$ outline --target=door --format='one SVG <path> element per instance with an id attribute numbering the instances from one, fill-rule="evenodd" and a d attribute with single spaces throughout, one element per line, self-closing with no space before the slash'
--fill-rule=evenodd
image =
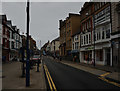
<path id="1" fill-rule="evenodd" d="M 110 65 L 110 57 L 111 59 L 110 54 L 110 48 L 108 49 L 106 49 L 106 57 L 107 65 L 111 66 Z"/>

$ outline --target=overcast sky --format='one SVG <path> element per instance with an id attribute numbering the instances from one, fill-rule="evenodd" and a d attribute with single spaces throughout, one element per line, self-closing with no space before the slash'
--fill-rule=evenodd
<path id="1" fill-rule="evenodd" d="M 40 45 L 39 41 L 41 40 L 41 46 L 49 40 L 51 41 L 59 36 L 59 20 L 62 19 L 64 20 L 68 15 L 70 13 L 76 13 L 78 14 L 84 2 L 31 2 L 30 5 L 30 33 L 35 40 L 36 40 L 37 44 L 37 45 L 40 49 Z M 26 3 L 24 2 L 2 2 L 2 13 L 6 14 L 9 20 L 12 20 L 12 24 L 17 26 L 17 28 L 19 28 L 21 32 L 22 34 L 22 32 L 26 33 Z"/>

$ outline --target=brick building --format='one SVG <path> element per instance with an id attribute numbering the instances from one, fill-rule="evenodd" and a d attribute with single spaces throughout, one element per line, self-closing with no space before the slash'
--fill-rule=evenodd
<path id="1" fill-rule="evenodd" d="M 90 63 L 94 63 L 93 62 L 95 58 L 95 63 L 101 65 L 107 65 L 112 66 L 112 51 L 110 39 L 111 37 L 110 32 L 111 34 L 111 18 L 110 13 L 111 15 L 110 8 L 110 2 L 86 2 L 80 12 L 81 16 L 81 45 L 80 52 L 81 50 L 80 56 L 80 60 L 84 62 Z M 94 51 L 95 52 L 95 56 L 94 53 Z M 95 51 L 94 50 L 95 48 Z"/>
<path id="2" fill-rule="evenodd" d="M 9 52 L 9 56 L 10 60 L 14 59 L 15 55 L 16 52 L 14 51 L 16 51 L 14 47 L 15 40 L 14 35 L 14 31 L 12 27 L 12 23 L 10 19 L 9 21 L 8 19 L 7 24 L 9 27 L 10 38 L 9 39 L 9 47 L 10 51 Z"/>
<path id="3" fill-rule="evenodd" d="M 7 19 L 6 15 L 0 15 L 1 18 L 0 18 L 2 21 L 2 56 L 5 60 L 6 58 L 6 61 L 9 61 L 9 50 L 10 52 L 9 45 L 9 37 L 10 39 L 9 27 L 7 25 Z"/>
<path id="4" fill-rule="evenodd" d="M 66 21 L 64 20 L 65 21 L 60 20 L 59 23 L 60 24 L 59 27 L 60 32 L 59 30 L 60 37 L 59 42 L 60 40 L 60 47 L 59 45 L 60 51 L 60 56 L 64 57 L 66 54 L 65 55 L 66 49 Z"/>
<path id="5" fill-rule="evenodd" d="M 92 60 L 92 56 L 93 48 L 92 41 L 93 37 L 92 39 L 93 24 L 93 18 L 94 8 L 94 4 L 90 2 L 85 2 L 82 8 L 81 7 L 80 16 L 80 29 L 81 31 L 80 36 L 81 40 L 80 38 L 80 45 L 81 43 L 80 48 L 80 61 L 83 62 L 87 62 L 87 58 L 89 57 L 90 62 Z"/>
<path id="6" fill-rule="evenodd" d="M 75 14 L 69 13 L 69 17 L 66 18 L 66 54 L 69 55 L 71 54 L 72 46 L 72 35 L 75 34 L 80 27 L 80 15 L 79 14 Z"/>
<path id="7" fill-rule="evenodd" d="M 6 59 L 3 61 L 7 60 L 5 61 L 10 61 L 14 59 L 15 57 L 18 61 L 20 57 L 20 47 L 22 47 L 22 40 L 19 29 L 18 30 L 16 26 L 12 26 L 12 24 L 11 20 L 7 20 L 7 19 L 6 15 L 0 15 L 0 21 L 2 21 L 1 24 L 2 34 L 1 38 L 2 42 L 2 55 L 3 59 Z"/>
<path id="8" fill-rule="evenodd" d="M 60 55 L 63 56 L 70 56 L 71 55 L 72 45 L 72 35 L 75 34 L 80 27 L 80 15 L 78 14 L 69 13 L 69 15 L 64 21 L 60 20 L 60 29 L 59 27 L 60 31 Z"/>

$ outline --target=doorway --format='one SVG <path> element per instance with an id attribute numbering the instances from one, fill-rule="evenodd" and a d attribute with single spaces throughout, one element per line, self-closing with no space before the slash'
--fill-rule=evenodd
<path id="1" fill-rule="evenodd" d="M 110 48 L 106 49 L 106 61 L 108 66 L 110 66 L 111 57 L 110 56 Z"/>

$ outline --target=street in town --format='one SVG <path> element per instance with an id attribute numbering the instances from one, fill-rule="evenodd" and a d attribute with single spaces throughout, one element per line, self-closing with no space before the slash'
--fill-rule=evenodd
<path id="1" fill-rule="evenodd" d="M 89 2 L 84 1 L 79 3 L 78 2 L 74 3 L 48 3 L 32 2 L 32 4 L 30 0 L 27 0 L 27 2 L 15 3 L 11 3 L 7 2 L 3 3 L 3 14 L 0 14 L 0 75 L 0 87 L 4 91 L 10 90 L 14 91 L 19 90 L 26 90 L 30 91 L 41 90 L 50 91 L 48 90 L 54 91 L 69 90 L 94 89 L 120 89 L 120 36 L 120 2 L 90 2 L 94 0 L 90 0 Z M 74 11 L 73 5 L 76 10 Z M 19 5 L 22 8 L 18 8 Z M 77 13 L 71 13 L 75 11 Z M 11 12 L 13 14 L 11 17 Z"/>

